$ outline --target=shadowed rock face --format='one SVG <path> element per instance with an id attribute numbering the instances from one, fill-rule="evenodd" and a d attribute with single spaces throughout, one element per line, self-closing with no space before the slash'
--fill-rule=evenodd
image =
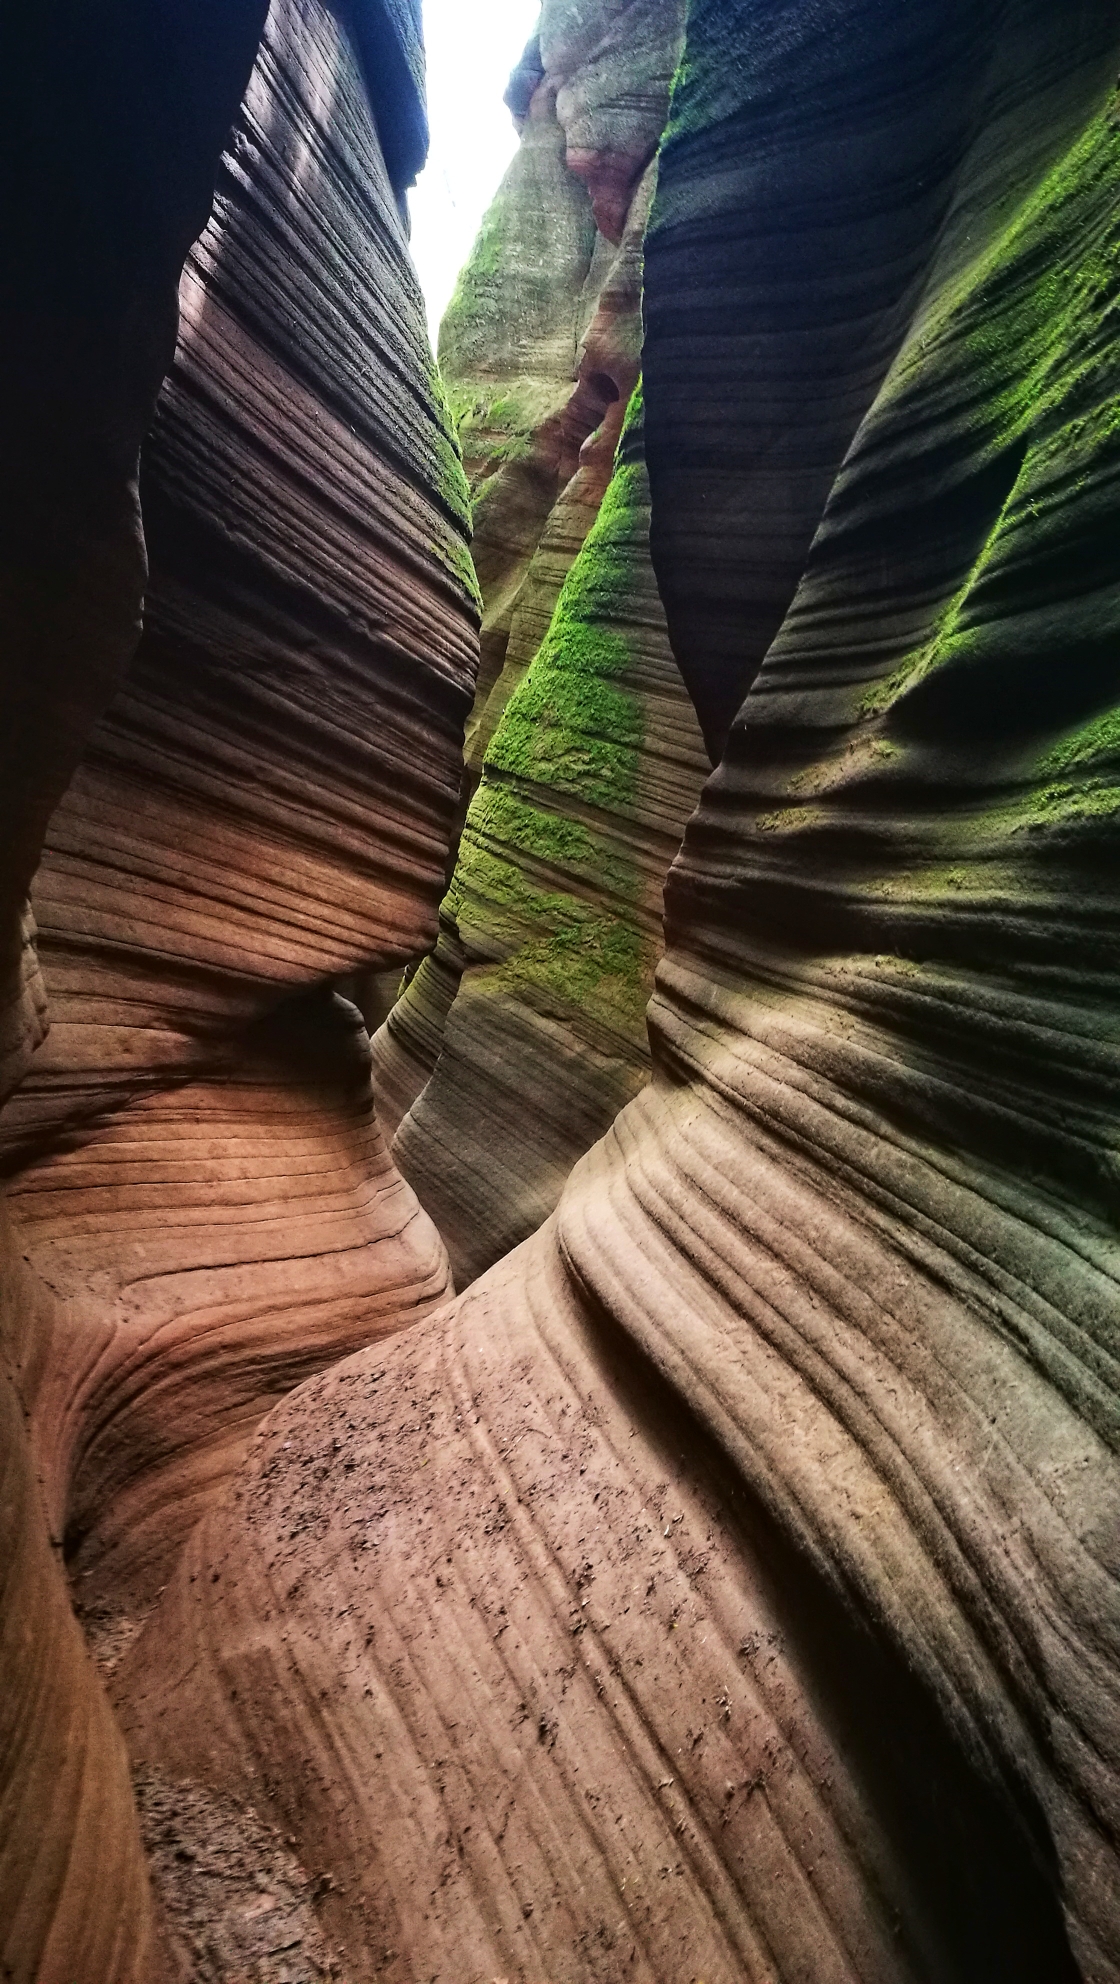
<path id="1" fill-rule="evenodd" d="M 128 10 L 132 34 L 54 53 L 72 122 L 58 121 L 59 158 L 27 192 L 17 231 L 50 239 L 58 270 L 29 261 L 28 296 L 12 314 L 27 511 L 7 531 L 6 660 L 15 682 L 2 744 L 15 769 L 0 804 L 17 816 L 0 858 L 13 938 L 3 993 L 15 1080 L 46 1021 L 52 1028 L 0 1122 L 8 1184 L 0 1229 L 0 1590 L 0 1970 L 20 1984 L 149 1984 L 159 1967 L 125 1752 L 70 1608 L 62 1562 L 102 1651 L 120 1649 L 153 1599 L 193 1521 L 239 1461 L 260 1415 L 309 1372 L 424 1313 L 451 1291 L 445 1249 L 389 1159 L 373 1117 L 365 1029 L 329 981 L 411 956 L 434 935 L 478 647 L 464 477 L 439 401 L 399 204 L 424 138 L 411 7 L 330 12 L 313 0 L 276 0 L 266 24 L 237 9 Z M 38 103 L 53 30 L 22 30 L 29 100 Z M 135 456 L 174 345 L 139 478 L 150 571 L 137 652 L 144 567 Z M 68 778 L 33 885 L 39 932 L 19 909 L 47 819 Z M 91 348 L 72 351 L 76 318 Z M 88 320 L 74 305 L 89 278 Z"/>
<path id="2" fill-rule="evenodd" d="M 153 1764 L 260 1803 L 337 1876 L 324 1913 L 357 1975 L 677 1980 L 1093 1980 L 1120 1977 L 1117 1772 L 1116 1149 L 1116 641 L 1118 32 L 1113 11 L 838 3 L 822 11 L 695 7 L 650 250 L 648 425 L 655 559 L 686 668 L 708 630 L 714 659 L 755 679 L 737 717 L 725 675 L 707 721 L 731 736 L 670 879 L 668 945 L 650 1015 L 655 1077 L 572 1174 L 553 1219 L 436 1318 L 312 1381 L 270 1417 L 232 1496 L 197 1528 L 151 1627 L 167 1657 L 153 1676 L 142 1639 L 116 1676 L 132 1741 Z M 790 582 L 757 565 L 760 457 L 742 437 L 769 431 L 779 342 L 747 341 L 760 216 L 797 214 L 812 166 L 830 266 L 791 245 L 779 301 L 804 324 L 788 448 L 821 486 L 775 462 L 771 491 Z M 923 188 L 908 217 L 884 164 L 909 159 Z M 688 229 L 721 228 L 678 281 Z M 817 269 L 832 303 L 831 347 L 818 342 Z M 754 632 L 729 648 L 734 598 L 750 604 Z M 710 612 L 694 560 L 722 585 Z M 931 104 L 946 142 L 922 151 Z"/>
<path id="3" fill-rule="evenodd" d="M 354 43 L 322 8 L 276 4 L 220 169 L 213 212 L 182 273 L 179 344 L 145 449 L 142 494 L 151 568 L 140 647 L 52 822 L 32 894 L 52 1032 L 0 1127 L 0 1143 L 18 1150 L 141 1086 L 204 1066 L 218 1039 L 293 989 L 336 972 L 414 955 L 428 936 L 445 864 L 475 647 L 467 600 L 466 513 L 461 471 L 439 421 L 418 298 Z"/>
<path id="4" fill-rule="evenodd" d="M 915 8 L 813 9 L 793 0 L 760 13 L 752 0 L 700 0 L 690 56 L 674 101 L 670 173 L 647 246 L 647 394 L 659 413 L 650 430 L 650 476 L 673 497 L 655 506 L 652 549 L 676 654 L 716 759 L 737 709 L 788 608 L 833 479 L 928 286 L 935 243 L 943 270 L 977 252 L 1075 123 L 1085 87 L 1092 88 L 1104 26 L 1091 0 L 1059 16 L 1046 0 L 1018 10 L 1016 35 L 1001 34 L 1002 7 L 972 2 Z M 844 62 L 836 62 L 836 35 L 845 37 Z M 752 43 L 749 63 L 738 56 L 745 37 Z M 1025 95 L 1038 114 L 1022 117 Z"/>
<path id="5" fill-rule="evenodd" d="M 51 824 L 34 891 L 51 1033 L 2 1124 L 9 1164 L 24 1166 L 11 1196 L 32 1247 L 75 1244 L 66 1286 L 125 1267 L 116 1219 L 136 1237 L 152 1307 L 134 1290 L 135 1270 L 103 1290 L 113 1316 L 165 1354 L 167 1302 L 180 1320 L 174 1379 L 128 1378 L 140 1412 L 199 1375 L 190 1340 L 222 1296 L 207 1275 L 228 1152 L 254 1228 L 277 1218 L 279 1242 L 225 1239 L 222 1265 L 257 1266 L 256 1317 L 266 1313 L 282 1380 L 268 1377 L 248 1300 L 241 1353 L 228 1341 L 220 1365 L 231 1386 L 229 1438 L 297 1373 L 377 1331 L 366 1248 L 382 1227 L 335 1169 L 388 1171 L 369 1117 L 367 1061 L 329 997 L 299 1003 L 278 1035 L 261 1019 L 287 995 L 339 973 L 404 960 L 430 933 L 444 869 L 475 653 L 462 474 L 438 412 L 415 280 L 362 78 L 359 44 L 322 8 L 276 1 L 220 173 L 214 211 L 182 274 L 180 341 L 145 450 L 142 489 L 152 562 L 142 643 Z M 394 1268 L 385 1320 L 447 1290 L 439 1242 L 398 1179 L 387 1227 L 425 1234 L 412 1254 L 416 1289 Z M 113 1437 L 124 1473 L 208 1441 L 180 1405 L 181 1431 L 129 1433 L 115 1404 Z M 336 1293 L 313 1327 L 286 1296 L 308 1271 Z M 295 1208 L 302 1165 L 326 1176 L 305 1228 Z M 357 1219 L 345 1241 L 312 1236 L 326 1206 Z M 59 1155 L 58 1133 L 98 1116 L 93 1143 Z M 105 1111 L 148 1091 L 153 1105 L 105 1127 Z M 157 1150 L 180 1142 L 185 1150 L 161 1177 Z M 95 1480 L 79 1499 L 105 1507 L 114 1496 Z M 293 1268 L 291 1256 L 330 1259 L 329 1270 Z M 169 1244 L 160 1225 L 181 1215 L 185 1229 Z M 212 1107 L 216 1123 L 186 1152 Z"/>
<path id="6" fill-rule="evenodd" d="M 4 365 L 0 366 L 5 460 L 0 526 L 0 1098 L 18 1083 L 44 1033 L 46 1000 L 25 899 L 49 815 L 72 773 L 90 725 L 111 694 L 136 641 L 145 562 L 136 495 L 138 449 L 174 344 L 175 286 L 189 242 L 205 221 L 222 139 L 249 75 L 265 5 L 182 3 L 154 19 L 143 5 L 97 11 L 25 9 L 5 29 Z M 27 1432 L 26 1409 L 48 1364 L 55 1305 L 4 1238 L 0 1250 L 0 1956 L 9 1978 L 147 1979 L 151 1963 L 150 1904 L 130 1795 L 124 1747 L 93 1675 L 52 1550 Z"/>
<path id="7" fill-rule="evenodd" d="M 181 0 L 156 22 L 142 0 L 124 0 L 109 20 L 31 9 L 6 25 L 5 137 L 3 409 L 6 458 L 0 524 L 0 601 L 4 617 L 0 791 L 0 1096 L 15 1086 L 43 1034 L 43 996 L 31 947 L 32 925 L 21 906 L 39 857 L 45 824 L 74 769 L 90 725 L 110 696 L 136 643 L 145 566 L 136 490 L 139 447 L 175 340 L 175 286 L 187 248 L 206 220 L 220 147 L 249 73 L 266 11 L 264 0 Z"/>

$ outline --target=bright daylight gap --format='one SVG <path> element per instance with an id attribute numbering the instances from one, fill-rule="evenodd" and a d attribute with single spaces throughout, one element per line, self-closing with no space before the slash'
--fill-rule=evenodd
<path id="1" fill-rule="evenodd" d="M 509 110 L 502 99 L 511 72 L 537 23 L 540 0 L 423 0 L 431 145 L 427 166 L 408 197 L 412 226 L 412 249 L 424 294 L 433 348 L 437 341 L 439 324 L 484 215 L 517 148 L 518 139 Z"/>

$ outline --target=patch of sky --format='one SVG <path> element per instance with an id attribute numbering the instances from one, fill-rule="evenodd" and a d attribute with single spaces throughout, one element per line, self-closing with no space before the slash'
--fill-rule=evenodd
<path id="1" fill-rule="evenodd" d="M 423 0 L 431 145 L 427 166 L 408 196 L 412 251 L 424 294 L 433 348 L 436 344 L 439 324 L 484 216 L 518 144 L 518 136 L 503 96 L 509 77 L 537 24 L 540 0 Z"/>

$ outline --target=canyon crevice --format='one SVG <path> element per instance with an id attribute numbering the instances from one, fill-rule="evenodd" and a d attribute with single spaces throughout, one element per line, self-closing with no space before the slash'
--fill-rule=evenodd
<path id="1" fill-rule="evenodd" d="M 507 92 L 521 139 L 430 355 L 403 202 L 427 146 L 419 17 L 412 0 L 275 0 L 264 6 L 133 0 L 109 25 L 27 17 L 13 40 L 12 168 L 0 780 L 0 1974 L 18 1984 L 373 1984 L 1117 1984 L 1120 1979 L 1120 924 L 1116 848 L 1120 803 L 1120 21 L 1107 1 L 549 0 Z"/>

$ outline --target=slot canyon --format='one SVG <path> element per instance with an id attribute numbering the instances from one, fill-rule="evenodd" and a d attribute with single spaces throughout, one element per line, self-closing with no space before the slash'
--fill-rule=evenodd
<path id="1" fill-rule="evenodd" d="M 1120 1984 L 1120 8 L 1115 0 L 547 0 L 505 92 L 517 144 L 431 347 L 406 204 L 429 149 L 420 0 L 63 0 L 6 22 L 0 720 L 0 1980 L 31 1984 Z"/>

